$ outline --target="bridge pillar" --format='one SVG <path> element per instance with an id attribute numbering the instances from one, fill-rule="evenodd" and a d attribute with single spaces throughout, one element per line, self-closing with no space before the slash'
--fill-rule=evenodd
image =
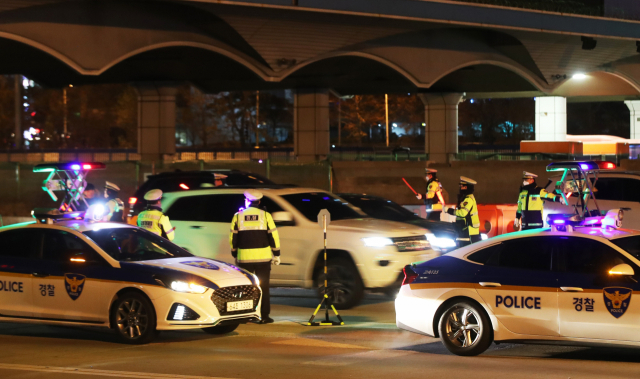
<path id="1" fill-rule="evenodd" d="M 625 101 L 625 103 L 629 109 L 630 113 L 630 139 L 640 139 L 640 100 L 635 100 L 631 101 Z"/>
<path id="2" fill-rule="evenodd" d="M 175 142 L 176 106 L 175 102 L 177 89 L 176 85 L 161 83 L 135 83 L 135 87 L 138 94 L 138 153 L 141 154 L 141 159 L 147 161 L 161 160 L 164 154 L 176 154 Z"/>
<path id="3" fill-rule="evenodd" d="M 328 89 L 300 89 L 296 91 L 294 98 L 294 153 L 298 161 L 314 161 L 326 158 L 330 151 L 329 122 L 329 93 Z"/>
<path id="4" fill-rule="evenodd" d="M 441 163 L 448 163 L 454 154 L 458 153 L 458 105 L 462 98 L 462 93 L 423 93 L 418 95 L 422 101 L 425 107 L 425 152 L 429 154 L 429 160 Z"/>
<path id="5" fill-rule="evenodd" d="M 537 97 L 535 101 L 535 141 L 566 141 L 567 125 L 566 98 L 562 97 L 555 97 L 550 96 L 546 97 Z"/>

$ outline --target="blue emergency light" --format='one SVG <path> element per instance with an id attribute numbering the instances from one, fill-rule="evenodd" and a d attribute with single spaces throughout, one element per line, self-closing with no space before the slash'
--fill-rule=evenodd
<path id="1" fill-rule="evenodd" d="M 600 169 L 599 165 L 593 161 L 584 161 L 580 162 L 578 161 L 570 161 L 568 162 L 557 162 L 551 163 L 546 167 L 547 172 L 561 171 L 568 170 L 575 170 L 579 169 L 583 171 L 596 171 Z"/>
<path id="2" fill-rule="evenodd" d="M 99 162 L 68 162 L 64 163 L 48 163 L 36 165 L 33 169 L 33 172 L 43 172 L 66 171 L 76 171 L 87 170 L 106 169 L 106 164 Z"/>

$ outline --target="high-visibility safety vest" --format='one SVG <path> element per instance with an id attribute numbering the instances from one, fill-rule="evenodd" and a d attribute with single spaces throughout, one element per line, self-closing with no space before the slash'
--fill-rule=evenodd
<path id="1" fill-rule="evenodd" d="M 124 212 L 124 204 L 121 199 L 115 198 L 107 201 L 105 205 L 108 211 L 104 218 L 104 221 L 124 222 L 123 216 Z"/>
<path id="2" fill-rule="evenodd" d="M 456 222 L 462 226 L 462 230 L 466 232 L 468 230 L 469 237 L 480 234 L 479 227 L 480 229 L 480 222 L 478 212 L 477 204 L 474 196 L 471 194 L 466 196 L 464 200 L 461 201 L 459 208 L 455 210 Z"/>
<path id="3" fill-rule="evenodd" d="M 236 258 L 238 262 L 249 263 L 268 262 L 272 260 L 273 256 L 280 256 L 280 243 L 277 229 L 270 213 L 254 207 L 250 207 L 235 214 L 232 221 L 230 231 L 230 243 L 232 250 L 232 255 Z"/>
<path id="4" fill-rule="evenodd" d="M 442 210 L 442 205 L 440 202 L 438 194 L 442 192 L 442 186 L 438 179 L 431 179 L 427 184 L 427 192 L 424 198 L 424 203 L 427 210 L 438 210 L 438 211 Z"/>
<path id="5" fill-rule="evenodd" d="M 173 241 L 175 234 L 175 228 L 171 224 L 169 218 L 163 213 L 160 207 L 149 207 L 138 215 L 137 224 L 140 228 L 144 229 L 169 240 L 169 241 Z"/>
<path id="6" fill-rule="evenodd" d="M 544 200 L 551 201 L 558 201 L 560 200 L 559 196 L 548 192 L 544 189 L 540 187 L 532 187 L 534 188 L 524 189 L 520 192 L 518 199 L 518 206 L 516 216 L 517 219 L 522 218 L 522 223 L 523 229 L 544 228 L 543 217 Z"/>

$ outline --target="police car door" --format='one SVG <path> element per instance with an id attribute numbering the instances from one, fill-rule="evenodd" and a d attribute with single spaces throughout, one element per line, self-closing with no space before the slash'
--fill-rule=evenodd
<path id="1" fill-rule="evenodd" d="M 551 270 L 553 252 L 552 237 L 531 237 L 504 241 L 500 247 L 495 247 L 478 274 L 477 291 L 502 324 L 513 333 L 529 335 L 558 336 L 557 274 Z"/>
<path id="2" fill-rule="evenodd" d="M 33 313 L 32 286 L 32 276 L 34 272 L 33 261 L 36 257 L 40 248 L 42 237 L 38 229 L 30 228 L 3 231 L 0 235 L 0 316 L 7 316 L 31 317 Z"/>
<path id="3" fill-rule="evenodd" d="M 558 266 L 561 271 L 559 278 L 559 302 L 560 334 L 565 337 L 616 340 L 631 340 L 640 341 L 640 324 L 637 319 L 640 314 L 640 300 L 635 298 L 640 287 L 637 282 L 640 269 L 627 258 L 613 248 L 600 241 L 581 237 L 565 237 Z M 618 275 L 610 275 L 609 270 L 622 262 L 631 265 L 636 274 L 635 278 Z"/>
<path id="4" fill-rule="evenodd" d="M 49 229 L 44 231 L 44 240 L 41 259 L 36 262 L 38 276 L 33 279 L 32 294 L 34 301 L 34 313 L 36 317 L 88 323 L 101 323 L 108 320 L 108 306 L 115 292 L 110 289 L 115 284 L 103 279 L 108 277 L 110 272 L 117 269 L 113 268 L 105 261 L 83 240 L 70 232 L 56 229 Z"/>

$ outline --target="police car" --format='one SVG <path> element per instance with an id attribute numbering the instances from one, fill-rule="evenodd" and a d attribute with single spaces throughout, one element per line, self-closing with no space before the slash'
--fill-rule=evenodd
<path id="1" fill-rule="evenodd" d="M 574 214 L 551 214 L 546 222 L 553 227 L 508 234 L 476 243 L 424 263 L 406 266 L 404 283 L 395 302 L 397 326 L 403 329 L 440 338 L 448 350 L 457 355 L 476 355 L 485 351 L 492 342 L 560 342 L 566 344 L 608 344 L 640 346 L 640 329 L 637 321 L 640 316 L 640 302 L 632 298 L 640 289 L 640 232 L 621 228 L 622 212 L 618 210 L 601 211 L 594 202 L 595 209 L 589 209 L 588 198 L 595 199 L 590 181 L 581 180 L 597 173 L 595 163 L 566 162 L 550 164 L 547 171 L 565 170 L 563 178 L 572 178 L 573 184 L 558 187 L 569 187 L 569 193 L 577 193 L 583 200 L 581 209 L 576 208 Z M 568 192 L 560 192 L 565 198 Z"/>
<path id="2" fill-rule="evenodd" d="M 566 344 L 609 344 L 640 346 L 640 299 L 633 300 L 640 292 L 640 232 L 628 230 L 616 230 L 594 227 L 568 232 L 560 232 L 544 229 L 507 234 L 474 244 L 418 265 L 406 267 L 404 283 L 395 302 L 397 326 L 402 329 L 440 338 L 447 349 L 456 355 L 477 355 L 485 351 L 492 342 L 545 342 L 560 341 Z"/>
<path id="3" fill-rule="evenodd" d="M 258 279 L 252 274 L 232 265 L 195 256 L 159 236 L 136 227 L 120 224 L 71 220 L 48 224 L 31 223 L 0 228 L 0 321 L 101 327 L 114 329 L 124 342 L 137 344 L 150 342 L 160 330 L 178 330 L 200 328 L 209 333 L 222 334 L 235 330 L 239 324 L 260 319 L 259 305 L 261 296 Z"/>

